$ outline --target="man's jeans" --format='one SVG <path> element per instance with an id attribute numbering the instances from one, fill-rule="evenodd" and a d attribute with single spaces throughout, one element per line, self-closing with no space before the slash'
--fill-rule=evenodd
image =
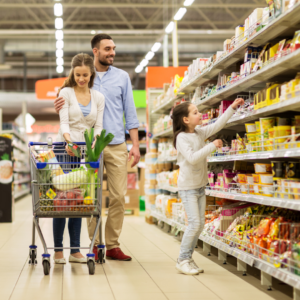
<path id="1" fill-rule="evenodd" d="M 178 191 L 186 212 L 188 220 L 188 225 L 182 239 L 180 251 L 179 260 L 191 259 L 198 240 L 201 233 L 204 227 L 205 222 L 205 218 L 206 198 L 203 187 L 199 189 Z"/>

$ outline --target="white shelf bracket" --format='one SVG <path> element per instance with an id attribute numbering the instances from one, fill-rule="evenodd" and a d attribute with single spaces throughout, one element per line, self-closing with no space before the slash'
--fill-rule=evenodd
<path id="1" fill-rule="evenodd" d="M 300 300 L 300 290 L 295 288 L 293 290 L 293 300 Z"/>
<path id="2" fill-rule="evenodd" d="M 237 259 L 237 269 L 238 271 L 242 271 L 243 272 L 243 276 L 246 276 L 247 268 L 247 264 L 243 261 L 239 259 Z"/>
<path id="3" fill-rule="evenodd" d="M 203 242 L 203 250 L 204 254 L 205 254 L 209 256 L 211 255 L 211 245 L 207 244 L 209 243 Z"/>
<path id="4" fill-rule="evenodd" d="M 219 261 L 223 261 L 223 264 L 226 264 L 227 258 L 227 253 L 219 249 L 218 250 L 218 259 Z"/>
<path id="5" fill-rule="evenodd" d="M 262 271 L 261 272 L 261 285 L 266 286 L 268 286 L 268 290 L 271 290 L 272 288 L 272 276 Z"/>

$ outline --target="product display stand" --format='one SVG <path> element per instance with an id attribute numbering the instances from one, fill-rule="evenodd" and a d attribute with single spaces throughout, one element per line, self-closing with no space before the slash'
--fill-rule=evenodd
<path id="1" fill-rule="evenodd" d="M 291 39 L 295 31 L 300 30 L 300 3 L 297 3 L 279 16 L 275 18 L 270 18 L 268 24 L 249 34 L 245 33 L 243 41 L 235 45 L 233 50 L 224 53 L 206 69 L 189 80 L 179 89 L 178 94 L 155 107 L 154 108 L 150 100 L 149 107 L 153 118 L 157 118 L 161 114 L 169 115 L 170 110 L 179 98 L 192 98 L 191 94 L 195 89 L 212 81 L 217 82 L 219 74 L 224 74 L 237 63 L 243 61 L 248 47 L 262 47 L 268 43 L 277 42 L 283 39 Z M 274 81 L 281 84 L 295 78 L 296 74 L 300 71 L 300 50 L 299 48 L 268 61 L 257 70 L 246 74 L 235 81 L 227 82 L 201 98 L 194 98 L 194 103 L 200 111 L 213 108 L 223 100 L 233 100 L 239 96 L 249 100 L 251 94 L 255 94 L 263 89 L 269 81 Z M 246 275 L 248 265 L 261 270 L 261 284 L 271 289 L 272 283 L 272 278 L 276 278 L 294 288 L 294 300 L 300 300 L 300 277 L 292 266 L 284 268 L 261 257 L 224 242 L 224 238 L 220 238 L 220 236 L 203 232 L 199 238 L 203 243 L 204 254 L 211 255 L 211 247 L 218 248 L 218 259 L 226 263 L 227 254 L 237 258 L 237 269 Z M 298 87 L 285 99 L 277 95 L 277 102 L 268 101 L 268 104 L 252 110 L 245 111 L 241 114 L 235 114 L 227 123 L 225 128 L 233 133 L 245 131 L 245 124 L 263 117 L 277 116 L 282 113 L 287 118 L 287 113 L 292 112 L 295 116 L 300 110 L 300 91 Z M 271 149 L 262 149 L 256 152 L 248 150 L 230 153 L 215 153 L 208 157 L 208 164 L 218 163 L 219 164 L 236 161 L 258 161 L 270 163 L 270 160 L 293 158 L 300 159 L 300 148 L 297 144 L 285 143 L 280 147 L 274 138 Z M 216 190 L 207 187 L 205 195 L 219 199 L 239 200 L 243 202 L 281 208 L 300 212 L 300 200 L 296 197 L 290 197 L 289 192 L 285 198 L 270 197 L 252 194 L 248 192 L 242 193 L 238 192 L 234 189 Z M 186 230 L 186 223 L 178 221 L 178 217 L 166 216 L 159 210 L 153 207 L 150 215 L 162 225 L 167 224 L 176 235 Z M 172 127 L 167 127 L 155 134 L 152 138 L 173 137 Z M 157 186 L 159 189 L 173 193 L 179 190 L 175 187 L 165 184 Z M 174 158 L 163 157 L 164 161 L 174 161 Z M 217 119 L 210 119 L 207 124 L 213 123 Z M 293 136 L 289 136 L 290 139 L 298 136 L 298 132 Z"/>

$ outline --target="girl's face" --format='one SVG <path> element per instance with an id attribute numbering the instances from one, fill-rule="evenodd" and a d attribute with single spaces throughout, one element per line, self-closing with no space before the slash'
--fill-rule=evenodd
<path id="1" fill-rule="evenodd" d="M 74 68 L 74 75 L 75 81 L 78 87 L 83 88 L 87 87 L 90 81 L 90 79 L 91 75 L 92 75 L 89 67 L 82 65 L 84 66 L 78 66 Z"/>
<path id="2" fill-rule="evenodd" d="M 193 104 L 192 103 L 189 107 L 189 116 L 184 118 L 184 122 L 190 127 L 195 127 L 202 124 L 202 114 L 199 112 L 197 107 Z"/>

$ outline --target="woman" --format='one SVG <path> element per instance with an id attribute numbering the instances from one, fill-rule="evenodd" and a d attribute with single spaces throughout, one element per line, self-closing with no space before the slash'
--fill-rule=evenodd
<path id="1" fill-rule="evenodd" d="M 59 96 L 64 98 L 65 104 L 59 113 L 60 117 L 60 129 L 56 141 L 59 142 L 69 141 L 76 142 L 85 142 L 84 133 L 86 129 L 90 130 L 93 126 L 95 136 L 100 134 L 103 128 L 103 114 L 105 103 L 104 96 L 99 92 L 91 89 L 93 85 L 96 74 L 92 58 L 87 54 L 80 53 L 73 58 L 71 64 L 72 68 L 68 77 L 59 91 Z M 72 249 L 69 259 L 70 262 L 86 263 L 86 258 L 81 254 L 79 249 L 80 245 L 81 218 L 69 218 L 68 224 L 70 239 L 70 246 L 76 248 Z M 53 225 L 54 243 L 55 247 L 63 247 L 63 236 L 66 220 L 63 218 L 53 218 Z M 60 264 L 67 263 L 63 255 L 62 249 L 55 249 L 54 262 Z M 80 162 L 75 156 L 67 159 L 72 162 Z M 74 156 L 70 150 L 66 145 L 66 150 L 69 155 Z M 61 161 L 62 156 L 58 155 L 58 160 Z"/>

